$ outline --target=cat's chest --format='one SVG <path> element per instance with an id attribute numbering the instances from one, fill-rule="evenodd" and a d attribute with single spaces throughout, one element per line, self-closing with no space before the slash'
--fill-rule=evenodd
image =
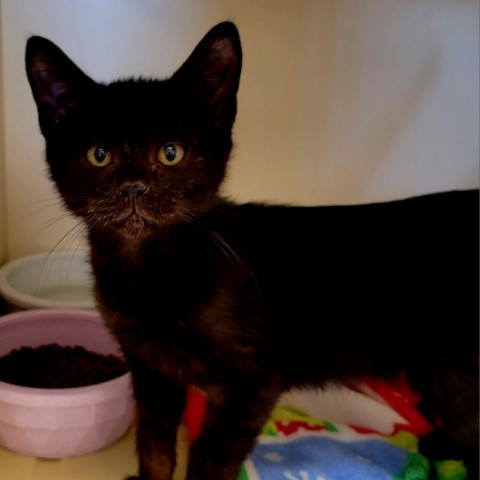
<path id="1" fill-rule="evenodd" d="M 199 255 L 191 250 L 162 255 L 160 254 L 140 255 L 136 258 L 127 260 L 120 256 L 108 259 L 91 257 L 95 276 L 97 292 L 102 303 L 121 312 L 140 317 L 149 313 L 158 316 L 158 324 L 184 320 L 198 305 L 207 301 L 215 287 L 216 279 L 213 269 L 205 262 L 204 255 Z"/>
<path id="2" fill-rule="evenodd" d="M 137 261 L 126 262 L 121 258 L 98 256 L 93 251 L 92 260 L 98 297 L 111 328 L 115 333 L 123 348 L 131 350 L 171 376 L 195 377 L 200 378 L 224 374 L 225 367 L 243 364 L 246 357 L 252 357 L 255 363 L 254 342 L 249 340 L 251 329 L 247 324 L 254 315 L 258 315 L 258 286 L 249 269 L 221 258 L 214 257 L 200 244 L 192 239 L 182 239 L 184 246 L 176 246 L 166 255 L 156 252 L 152 255 L 142 257 Z M 255 332 L 255 341 L 259 335 Z"/>
<path id="3" fill-rule="evenodd" d="M 207 387 L 218 375 L 218 366 L 214 360 L 213 352 L 217 350 L 215 346 L 222 345 L 222 339 L 213 332 L 205 336 L 200 334 L 197 324 L 201 319 L 192 314 L 190 318 L 186 318 L 186 310 L 182 308 L 182 315 L 172 314 L 168 318 L 162 310 L 151 311 L 148 317 L 143 314 L 138 316 L 120 311 L 106 311 L 106 317 L 110 327 L 127 356 L 132 356 L 139 360 L 153 370 L 158 372 L 185 385 L 195 385 L 199 387 Z"/>

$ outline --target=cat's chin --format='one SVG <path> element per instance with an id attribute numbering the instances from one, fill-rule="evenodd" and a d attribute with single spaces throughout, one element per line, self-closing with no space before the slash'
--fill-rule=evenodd
<path id="1" fill-rule="evenodd" d="M 119 235 L 124 238 L 131 241 L 134 240 L 141 240 L 149 236 L 152 232 L 152 228 L 150 224 L 146 222 L 143 218 L 137 215 L 132 215 L 126 219 L 122 222 L 116 225 L 116 229 Z"/>

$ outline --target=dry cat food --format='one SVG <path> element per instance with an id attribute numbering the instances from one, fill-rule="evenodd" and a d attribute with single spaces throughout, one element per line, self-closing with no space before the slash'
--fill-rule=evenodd
<path id="1" fill-rule="evenodd" d="M 88 350 L 80 346 L 60 346 L 56 344 L 49 344 L 38 347 L 21 347 L 0 358 L 0 380 L 12 384 L 37 388 L 71 388 L 85 386 L 100 383 L 117 377 L 127 372 L 127 365 L 120 357 L 113 355 L 103 355 Z"/>

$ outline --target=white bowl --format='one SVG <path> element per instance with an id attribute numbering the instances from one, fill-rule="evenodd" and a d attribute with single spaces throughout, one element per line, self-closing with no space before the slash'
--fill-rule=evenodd
<path id="1" fill-rule="evenodd" d="M 134 406 L 130 372 L 112 380 L 85 387 L 59 389 L 46 389 L 18 386 L 0 381 L 0 445 L 18 453 L 45 458 L 59 458 L 87 454 L 107 446 L 122 436 L 132 422 Z M 0 317 L 0 356 L 7 355 L 11 350 L 23 346 L 36 347 L 51 343 L 66 346 L 80 345 L 91 351 L 103 354 L 120 354 L 119 348 L 96 312 L 79 310 L 44 309 L 19 312 Z"/>
<path id="2" fill-rule="evenodd" d="M 46 308 L 76 308 L 87 309 L 95 307 L 93 288 L 93 282 L 88 259 L 85 253 L 65 251 L 61 252 L 43 253 L 24 257 L 11 261 L 0 268 L 0 295 L 10 304 L 11 310 Z"/>

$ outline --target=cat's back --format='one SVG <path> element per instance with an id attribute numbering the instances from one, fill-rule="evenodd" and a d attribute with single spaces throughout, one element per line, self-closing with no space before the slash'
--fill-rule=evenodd
<path id="1" fill-rule="evenodd" d="M 387 318 L 414 323 L 414 319 L 443 315 L 478 319 L 478 189 L 434 194 L 390 202 L 348 206 L 302 207 L 273 206 L 257 204 L 231 206 L 222 233 L 254 272 L 262 297 L 277 324 L 292 318 L 309 318 L 312 325 L 319 316 L 341 329 L 345 318 L 362 317 L 377 325 Z"/>
<path id="2" fill-rule="evenodd" d="M 465 190 L 431 194 L 399 200 L 355 205 L 333 205 L 309 207 L 256 204 L 231 205 L 225 209 L 230 217 L 224 224 L 229 235 L 242 246 L 262 256 L 278 255 L 285 260 L 302 257 L 329 256 L 341 262 L 341 257 L 349 257 L 349 252 L 382 253 L 383 248 L 390 257 L 410 249 L 433 248 L 437 245 L 448 247 L 450 251 L 461 244 L 468 248 L 463 251 L 470 256 L 474 253 L 471 249 L 478 245 L 479 190 Z M 394 247 L 398 252 L 391 251 Z"/>
<path id="3" fill-rule="evenodd" d="M 272 327 L 272 337 L 279 348 L 279 357 L 288 365 L 294 366 L 313 351 L 330 359 L 345 351 L 344 368 L 349 371 L 354 367 L 349 362 L 359 362 L 358 369 L 370 363 L 394 368 L 399 349 L 408 348 L 413 362 L 422 355 L 452 355 L 456 358 L 477 350 L 478 322 L 478 190 L 435 194 L 397 201 L 364 205 L 316 207 L 288 207 L 253 204 L 232 206 L 229 215 L 231 223 L 224 233 L 238 253 L 249 265 L 256 279 L 256 287 Z"/>

